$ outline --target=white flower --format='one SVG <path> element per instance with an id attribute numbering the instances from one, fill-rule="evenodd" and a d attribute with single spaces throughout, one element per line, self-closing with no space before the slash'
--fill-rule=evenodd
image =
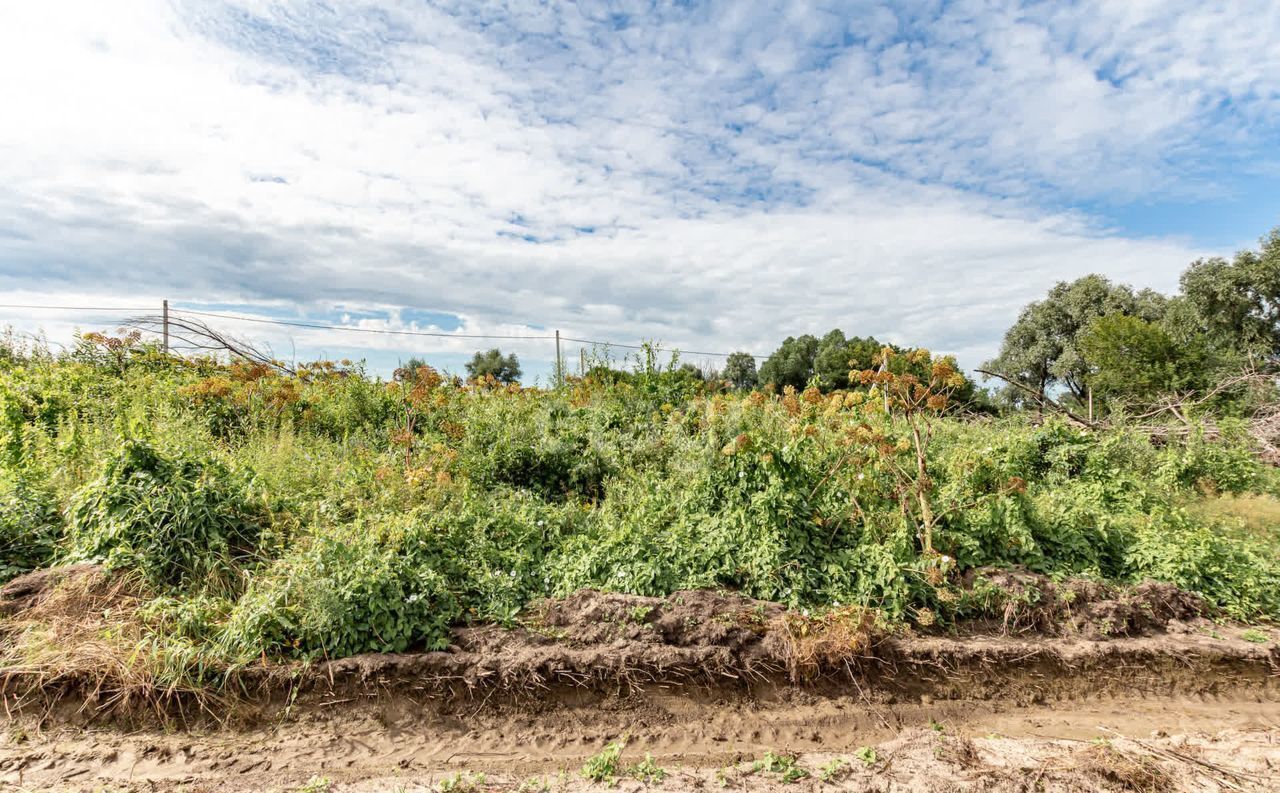
<path id="1" fill-rule="evenodd" d="M 857 477 L 858 480 L 862 480 L 865 478 L 865 474 L 861 473 L 859 473 Z"/>

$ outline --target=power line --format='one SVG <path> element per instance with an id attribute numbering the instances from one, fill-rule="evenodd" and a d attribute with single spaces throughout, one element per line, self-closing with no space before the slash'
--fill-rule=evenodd
<path id="1" fill-rule="evenodd" d="M 628 349 L 642 350 L 647 348 L 643 345 L 626 344 L 596 340 L 581 339 L 568 337 L 562 337 L 562 340 L 566 341 L 611 347 L 616 347 Z M 707 356 L 728 357 L 737 353 L 714 352 L 690 350 L 686 350 L 679 348 L 675 348 L 678 352 L 688 355 L 698 355 Z M 766 358 L 769 356 L 749 354 L 754 358 Z"/>
<path id="2" fill-rule="evenodd" d="M 551 340 L 556 337 L 549 335 L 519 335 L 471 334 L 362 328 L 285 320 L 249 317 L 222 313 L 208 312 L 177 308 L 170 308 L 171 312 L 250 322 L 316 329 L 365 333 L 372 334 L 418 336 L 446 338 L 495 339 L 514 340 Z"/>
<path id="3" fill-rule="evenodd" d="M 104 307 L 82 306 L 60 306 L 40 305 L 18 304 L 0 304 L 0 308 L 15 309 L 48 310 L 81 311 L 85 312 L 114 311 L 124 311 L 131 312 L 148 311 L 153 309 L 153 307 L 142 308 L 134 307 Z"/>
<path id="4" fill-rule="evenodd" d="M 205 312 L 189 309 L 169 308 L 173 312 L 233 320 L 315 329 L 368 333 L 373 334 L 419 336 L 443 338 L 454 338 L 549 341 L 558 338 L 554 335 L 518 335 L 470 334 L 362 328 L 237 315 L 217 312 Z M 639 345 L 561 336 L 562 341 L 638 350 L 646 349 L 644 345 Z M 680 350 L 682 354 L 727 357 L 734 353 Z M 752 355 L 753 358 L 768 358 L 763 355 Z"/>
<path id="5" fill-rule="evenodd" d="M 532 341 L 549 341 L 557 338 L 553 335 L 531 335 L 477 334 L 362 328 L 291 320 L 275 319 L 170 307 L 169 312 L 245 322 L 311 329 L 383 335 L 462 339 L 486 339 Z M 0 308 L 16 309 L 94 312 L 105 311 L 138 312 L 153 311 L 154 307 L 55 306 L 23 304 L 0 304 Z M 647 349 L 645 345 L 631 344 L 599 340 L 565 337 L 560 340 L 590 345 L 635 350 Z M 736 353 L 686 350 L 675 348 L 677 352 L 688 355 L 709 356 L 726 358 Z M 750 354 L 753 359 L 765 359 L 769 356 Z"/>

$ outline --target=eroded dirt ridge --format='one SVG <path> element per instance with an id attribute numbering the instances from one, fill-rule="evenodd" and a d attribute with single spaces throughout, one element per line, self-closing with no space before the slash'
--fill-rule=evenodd
<path id="1" fill-rule="evenodd" d="M 1274 641 L 1249 641 L 1243 628 L 1209 621 L 1198 599 L 1156 584 L 1122 591 L 1078 581 L 1058 585 L 1018 572 L 997 581 L 1010 596 L 1003 620 L 946 636 L 886 636 L 857 608 L 813 618 L 729 593 L 698 591 L 650 598 L 582 591 L 566 599 L 535 604 L 515 630 L 489 626 L 457 629 L 448 651 L 354 657 L 292 670 L 273 664 L 245 671 L 233 718 L 221 725 L 207 716 L 159 725 L 154 711 L 121 713 L 105 693 L 110 680 L 33 678 L 20 669 L 8 669 L 9 733 L 0 750 L 0 784 L 16 789 L 257 790 L 276 789 L 423 790 L 465 784 L 498 789 L 572 789 L 589 786 L 579 770 L 611 742 L 623 743 L 613 782 L 623 787 L 769 789 L 786 784 L 866 790 L 1273 790 L 1280 763 L 1280 651 Z M 11 627 L 41 614 L 61 582 L 82 577 L 97 600 L 82 604 L 85 621 L 120 594 L 98 569 L 80 568 L 14 580 L 0 592 L 0 609 Z M 647 757 L 664 775 L 636 779 L 631 770 Z"/>

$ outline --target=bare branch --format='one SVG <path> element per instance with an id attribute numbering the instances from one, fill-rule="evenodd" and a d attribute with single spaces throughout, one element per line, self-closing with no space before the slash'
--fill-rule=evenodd
<path id="1" fill-rule="evenodd" d="M 272 356 L 270 350 L 218 330 L 199 319 L 171 314 L 168 320 L 170 338 L 176 338 L 190 349 L 214 353 L 225 353 L 232 358 L 269 366 L 287 374 L 295 374 L 294 370 Z M 156 334 L 164 333 L 165 317 L 152 315 L 132 318 L 125 321 L 124 326 Z"/>

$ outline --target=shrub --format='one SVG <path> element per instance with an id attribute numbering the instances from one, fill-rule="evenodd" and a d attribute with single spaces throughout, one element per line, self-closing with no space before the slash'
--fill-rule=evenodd
<path id="1" fill-rule="evenodd" d="M 215 461 L 178 454 L 168 456 L 144 441 L 127 441 L 103 466 L 100 475 L 75 493 L 69 511 L 68 530 L 72 560 L 100 561 L 110 568 L 136 569 L 152 585 L 163 588 L 232 590 L 240 584 L 242 565 L 256 561 L 269 517 L 264 506 L 250 498 L 248 483 Z"/>
<path id="2" fill-rule="evenodd" d="M 1134 580 L 1149 578 L 1170 583 L 1199 594 L 1234 618 L 1248 620 L 1263 616 L 1280 617 L 1280 562 L 1274 555 L 1262 553 L 1258 547 L 1238 537 L 1232 536 L 1226 527 L 1195 522 L 1183 509 L 1166 509 L 1159 512 L 1137 531 L 1126 559 L 1128 576 Z"/>
<path id="3" fill-rule="evenodd" d="M 260 576 L 231 612 L 223 641 L 235 655 L 251 657 L 264 651 L 313 657 L 323 655 L 338 657 L 368 651 L 401 652 L 415 645 L 440 650 L 449 644 L 449 627 L 460 615 L 460 609 L 443 576 L 407 551 L 403 543 L 358 529 L 347 534 L 314 538 L 310 546 L 281 558 L 264 575 Z"/>
<path id="4" fill-rule="evenodd" d="M 1208 493 L 1226 492 L 1240 493 L 1255 489 L 1263 481 L 1263 468 L 1251 447 L 1251 442 L 1240 423 L 1224 420 L 1220 428 L 1221 439 L 1209 438 L 1201 426 L 1185 442 L 1172 444 L 1161 455 L 1159 476 L 1169 485 L 1177 487 L 1196 487 Z"/>
<path id="5" fill-rule="evenodd" d="M 51 494 L 33 485 L 24 477 L 14 472 L 0 469 L 0 584 L 18 575 L 49 565 L 57 554 L 64 532 L 62 517 Z"/>

